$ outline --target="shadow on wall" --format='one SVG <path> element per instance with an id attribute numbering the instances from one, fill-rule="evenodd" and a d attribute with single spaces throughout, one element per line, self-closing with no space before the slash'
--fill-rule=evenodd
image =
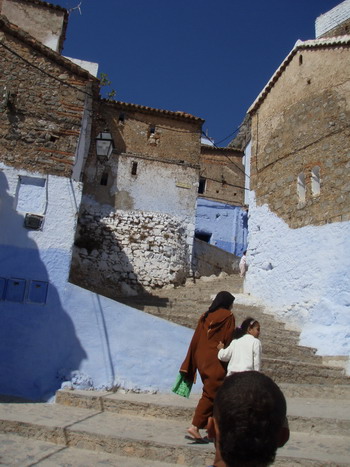
<path id="1" fill-rule="evenodd" d="M 148 295 L 143 286 L 139 281 L 136 273 L 132 265 L 124 251 L 124 247 L 117 241 L 113 235 L 113 231 L 108 226 L 101 223 L 96 228 L 96 223 L 87 222 L 80 217 L 78 222 L 79 226 L 77 230 L 73 251 L 73 257 L 71 267 L 69 280 L 74 284 L 87 289 L 95 293 L 100 294 L 112 299 L 116 299 L 138 295 Z M 108 233 L 109 229 L 110 233 L 104 237 L 99 236 L 98 232 L 104 231 Z"/>
<path id="2" fill-rule="evenodd" d="M 218 275 L 222 272 L 226 272 L 228 274 L 232 274 L 239 271 L 239 264 L 240 258 L 237 256 L 199 239 L 195 238 L 193 246 L 192 265 L 192 270 L 196 277 Z"/>
<path id="3" fill-rule="evenodd" d="M 70 277 L 71 282 L 94 292 L 119 301 L 121 297 L 129 297 L 139 295 L 147 295 L 148 291 L 157 289 L 171 283 L 177 285 L 185 282 L 189 269 L 189 249 L 186 243 L 185 229 L 179 221 L 168 216 L 156 213 L 124 211 L 114 211 L 103 206 L 96 207 L 85 205 L 80 212 L 74 246 Z"/>
<path id="4" fill-rule="evenodd" d="M 0 394 L 12 395 L 34 400 L 46 400 L 54 394 L 64 381 L 71 378 L 72 372 L 77 372 L 86 354 L 77 337 L 73 323 L 61 304 L 59 293 L 54 283 L 50 283 L 49 273 L 40 255 L 53 264 L 60 265 L 60 257 L 66 252 L 52 249 L 39 251 L 37 245 L 28 235 L 29 231 L 23 227 L 24 218 L 15 211 L 15 199 L 7 193 L 8 184 L 5 174 L 0 171 L 0 277 L 2 286 L 0 290 L 0 352 L 1 356 L 0 369 Z M 39 284 L 47 291 L 40 299 L 31 291 Z M 45 230 L 39 234 L 45 236 Z"/>

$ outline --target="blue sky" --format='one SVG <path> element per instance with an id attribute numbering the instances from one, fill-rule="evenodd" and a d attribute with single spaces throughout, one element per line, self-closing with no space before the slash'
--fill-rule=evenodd
<path id="1" fill-rule="evenodd" d="M 313 39 L 315 35 L 315 18 L 339 4 L 340 0 L 133 0 L 61 0 L 54 3 L 69 9 L 81 4 L 81 16 L 77 9 L 71 12 L 64 51 L 64 55 L 100 63 L 99 72 L 107 73 L 117 94 L 117 100 L 163 109 L 188 112 L 205 120 L 203 127 L 220 147 L 227 145 L 243 119 L 247 110 L 298 39 Z"/>

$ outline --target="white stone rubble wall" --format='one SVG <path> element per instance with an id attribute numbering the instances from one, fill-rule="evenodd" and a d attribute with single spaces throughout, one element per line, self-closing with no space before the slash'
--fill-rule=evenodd
<path id="1" fill-rule="evenodd" d="M 192 245 L 190 241 L 195 226 L 186 223 L 186 219 L 178 218 L 160 213 L 150 212 L 117 210 L 106 214 L 101 213 L 101 208 L 90 208 L 83 212 L 80 216 L 79 236 L 77 237 L 73 263 L 74 274 L 78 274 L 82 283 L 97 286 L 100 293 L 104 287 L 108 296 L 108 289 L 117 294 L 133 294 L 141 288 L 146 289 L 182 283 L 189 274 Z"/>

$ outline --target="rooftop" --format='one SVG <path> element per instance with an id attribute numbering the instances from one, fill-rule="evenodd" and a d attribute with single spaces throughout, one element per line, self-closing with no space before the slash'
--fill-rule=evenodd
<path id="1" fill-rule="evenodd" d="M 106 99 L 102 99 L 103 102 L 121 110 L 127 110 L 137 112 L 147 113 L 152 114 L 157 114 L 168 117 L 173 118 L 180 120 L 189 120 L 195 123 L 201 124 L 204 123 L 204 120 L 200 118 L 184 112 L 180 111 L 171 111 L 162 109 L 158 109 L 146 106 L 131 103 L 127 103 L 119 101 L 115 101 Z"/>
<path id="2" fill-rule="evenodd" d="M 344 46 L 350 46 L 350 35 L 349 35 L 335 37 L 325 38 L 304 41 L 298 40 L 294 47 L 284 60 L 266 85 L 248 110 L 248 113 L 254 113 L 259 107 L 284 71 L 297 53 L 302 50 L 309 49 L 315 49 L 335 47 Z"/>
<path id="3" fill-rule="evenodd" d="M 99 81 L 87 71 L 82 68 L 45 45 L 17 26 L 9 22 L 7 18 L 3 15 L 0 15 L 0 29 L 8 33 L 34 49 L 38 51 L 51 60 L 64 67 L 73 73 L 78 75 L 86 79 Z M 0 44 L 3 47 L 14 53 L 8 46 L 3 39 Z M 45 2 L 39 2 L 39 0 L 24 0 L 24 1 L 40 3 L 47 3 Z"/>

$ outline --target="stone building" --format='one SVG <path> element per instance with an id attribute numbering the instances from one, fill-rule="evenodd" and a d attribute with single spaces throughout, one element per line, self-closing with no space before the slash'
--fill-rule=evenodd
<path id="1" fill-rule="evenodd" d="M 10 23 L 14 24 L 22 30 L 30 35 L 42 44 L 50 48 L 56 52 L 61 53 L 63 48 L 68 21 L 68 13 L 66 9 L 40 0 L 0 0 L 0 14 L 6 17 Z"/>
<path id="2" fill-rule="evenodd" d="M 350 35 L 330 37 L 324 31 L 323 38 L 298 42 L 277 70 L 249 110 L 251 119 L 250 172 L 251 199 L 249 209 L 249 249 L 248 262 L 250 267 L 246 282 L 246 290 L 262 298 L 269 306 L 273 306 L 302 331 L 302 342 L 315 347 L 322 353 L 329 352 L 329 341 L 335 342 L 331 353 L 345 355 L 350 351 L 347 331 L 350 321 L 348 308 L 350 292 L 349 260 L 350 206 L 349 172 L 350 168 Z M 342 22 L 350 19 L 350 4 L 347 0 L 335 8 L 342 11 Z M 335 17 L 332 10 L 324 16 Z M 342 31 L 340 23 L 337 31 Z M 333 31 L 334 23 L 330 22 Z"/>
<path id="3" fill-rule="evenodd" d="M 270 209 L 294 228 L 310 225 L 317 225 L 349 219 L 349 209 L 348 174 L 344 169 L 349 160 L 349 109 L 349 88 L 348 84 L 349 74 L 350 39 L 346 36 L 298 42 L 250 110 L 252 117 L 251 187 L 255 192 L 260 204 L 269 204 Z"/>
<path id="4" fill-rule="evenodd" d="M 246 247 L 247 227 L 247 211 L 244 205 L 244 191 L 245 171 L 242 161 L 244 154 L 243 150 L 232 147 L 222 148 L 211 145 L 202 144 L 200 160 L 200 177 L 197 204 L 195 237 L 230 253 L 241 256 Z M 235 263 L 233 258 L 230 263 Z M 218 254 L 215 250 L 214 256 Z"/>
<path id="5" fill-rule="evenodd" d="M 45 46 L 23 31 L 11 24 L 5 17 L 1 15 L 1 73 L 0 77 L 1 97 L 1 114 L 2 120 L 1 131 L 2 161 L 10 166 L 31 171 L 40 170 L 40 172 L 55 175 L 69 177 L 79 180 L 85 148 L 83 140 L 78 147 L 81 126 L 92 125 L 88 121 L 94 95 L 98 95 L 98 82 L 87 72 Z"/>
<path id="6" fill-rule="evenodd" d="M 82 193 L 82 174 L 90 145 L 92 122 L 91 117 L 99 106 L 99 82 L 86 71 L 43 44 L 17 25 L 12 24 L 4 15 L 0 20 L 0 259 L 0 394 L 8 394 L 34 400 L 49 400 L 62 384 L 77 389 L 103 389 L 117 387 L 133 390 L 168 391 L 178 368 L 178 355 L 185 354 L 191 335 L 190 330 L 126 306 L 68 282 L 74 237 Z M 45 27 L 45 21 L 39 21 L 40 15 L 52 10 L 54 17 L 58 9 L 38 0 L 20 2 L 13 0 L 13 4 L 28 5 L 29 10 L 36 8 L 36 20 Z M 135 341 L 135 323 L 139 324 Z M 159 361 L 167 361 L 167 365 L 159 366 Z M 128 223 L 128 212 L 122 211 Z"/>
<path id="7" fill-rule="evenodd" d="M 242 163 L 243 151 L 235 148 L 224 148 L 206 145 L 201 145 L 200 168 L 200 184 L 198 192 L 200 197 L 204 197 L 211 200 L 221 202 L 228 203 L 242 207 L 244 200 L 244 167 Z"/>
<path id="8" fill-rule="evenodd" d="M 145 288 L 158 287 L 171 283 L 176 284 L 181 283 L 189 273 L 190 269 L 195 219 L 195 211 L 199 174 L 200 136 L 203 120 L 182 112 L 173 112 L 137 105 L 105 100 L 101 102 L 94 128 L 96 138 L 106 128 L 110 133 L 114 148 L 108 157 L 99 158 L 96 154 L 96 147 L 92 146 L 86 166 L 84 181 L 84 197 L 82 205 L 71 277 L 72 281 L 111 297 L 139 292 Z"/>

